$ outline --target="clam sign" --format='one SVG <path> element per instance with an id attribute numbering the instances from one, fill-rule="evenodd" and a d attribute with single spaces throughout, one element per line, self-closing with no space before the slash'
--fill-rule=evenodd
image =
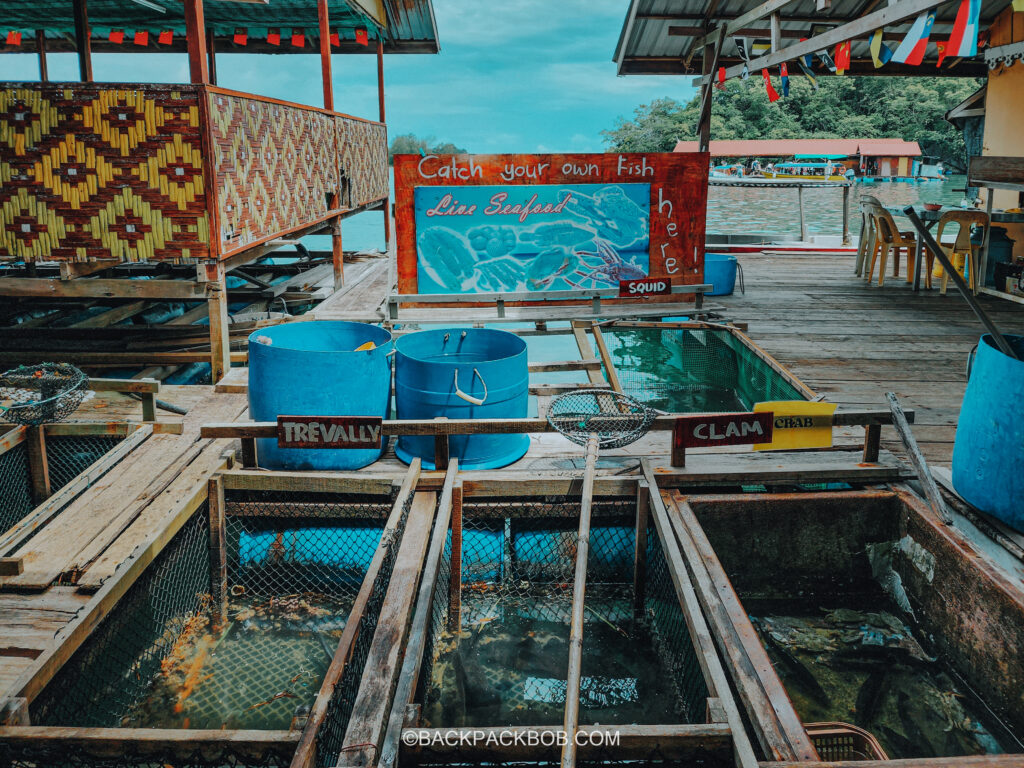
<path id="1" fill-rule="evenodd" d="M 738 413 L 704 414 L 681 416 L 676 419 L 673 426 L 672 459 L 672 466 L 685 466 L 685 452 L 686 448 L 743 445 L 754 445 L 772 442 L 774 414 L 770 412 L 740 412 Z"/>
<path id="2" fill-rule="evenodd" d="M 708 165 L 706 154 L 666 153 L 658 154 L 538 155 L 397 155 L 395 161 L 399 293 L 461 294 L 611 288 L 633 284 L 620 295 L 632 300 L 662 292 L 638 289 L 646 285 L 700 283 L 703 277 L 703 251 Z"/>

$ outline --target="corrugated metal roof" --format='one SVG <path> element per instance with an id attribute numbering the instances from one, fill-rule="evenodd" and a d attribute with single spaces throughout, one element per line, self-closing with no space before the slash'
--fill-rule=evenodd
<path id="1" fill-rule="evenodd" d="M 218 46 L 218 53 L 243 52 L 318 53 L 318 46 L 312 42 L 318 35 L 317 0 L 273 0 L 268 4 L 217 0 L 204 0 L 205 23 L 224 44 Z M 163 8 L 163 12 L 128 0 L 88 0 L 88 15 L 95 50 L 134 52 L 141 50 L 183 50 L 185 29 L 184 10 L 181 0 L 147 0 L 147 4 Z M 19 30 L 28 38 L 37 30 L 45 30 L 49 49 L 55 51 L 65 50 L 75 32 L 72 0 L 3 0 L 0 4 L 0 31 Z M 389 23 L 382 33 L 387 53 L 417 52 L 436 53 L 440 48 L 431 0 L 383 0 Z M 340 0 L 327 0 L 331 30 L 337 31 L 342 42 L 341 51 L 375 51 L 374 43 L 365 48 L 356 44 L 354 30 L 358 27 L 369 28 L 371 43 L 377 32 L 373 20 L 355 4 Z M 175 40 L 170 46 L 157 46 L 154 38 L 146 48 L 133 45 L 130 34 L 120 46 L 107 43 L 111 29 L 146 30 L 154 35 L 165 30 L 172 30 Z M 308 41 L 303 48 L 293 47 L 285 39 L 280 46 L 267 47 L 266 37 L 269 29 L 279 29 L 283 38 L 289 38 L 294 30 L 303 30 Z M 246 28 L 250 43 L 244 47 L 230 43 L 236 28 Z"/>
<path id="2" fill-rule="evenodd" d="M 700 74 L 701 62 L 700 51 L 691 57 L 687 68 L 686 60 L 704 29 L 712 29 L 761 5 L 761 0 L 722 0 L 715 4 L 708 0 L 631 0 L 613 57 L 620 75 L 637 74 Z M 832 0 L 830 7 L 821 12 L 816 9 L 816 0 L 794 0 L 781 11 L 781 29 L 784 47 L 810 35 L 815 27 L 833 27 L 865 14 L 866 0 Z M 935 76 L 940 75 L 970 76 L 985 74 L 986 68 L 980 58 L 959 60 L 949 57 L 941 70 L 936 68 L 937 53 L 933 42 L 923 64 L 919 66 L 889 64 L 876 71 L 871 60 L 867 37 L 854 41 L 850 74 Z M 959 0 L 952 0 L 938 6 L 931 40 L 943 40 L 948 37 L 959 6 Z M 986 28 L 993 18 L 1010 4 L 1010 0 L 982 0 L 981 29 Z M 885 42 L 892 47 L 897 46 L 912 23 L 913 18 L 885 27 Z M 768 39 L 769 18 L 749 24 L 742 37 Z M 727 66 L 741 62 L 735 43 L 727 39 L 722 54 L 722 65 Z M 815 60 L 815 68 L 822 74 L 828 74 Z M 870 10 L 877 10 L 883 6 L 875 2 Z"/>
<path id="3" fill-rule="evenodd" d="M 921 156 L 921 149 L 917 142 L 898 139 L 774 139 L 770 140 L 711 140 L 710 145 L 710 155 L 718 157 L 785 157 L 797 154 L 807 155 L 880 156 Z M 675 152 L 698 152 L 698 141 L 679 141 L 674 148 Z"/>

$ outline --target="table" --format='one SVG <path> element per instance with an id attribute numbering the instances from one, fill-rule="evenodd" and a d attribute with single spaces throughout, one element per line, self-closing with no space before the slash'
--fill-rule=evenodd
<path id="1" fill-rule="evenodd" d="M 952 206 L 944 206 L 939 210 L 928 210 L 921 206 L 914 206 L 915 213 L 924 223 L 928 231 L 932 230 L 945 212 L 962 209 Z M 978 263 L 975 267 L 978 274 L 975 283 L 975 294 L 982 286 L 987 259 L 989 232 L 987 231 L 979 254 Z M 995 211 L 988 209 L 990 224 L 1007 223 L 1024 223 L 1024 213 L 1010 213 L 1003 211 Z M 913 289 L 916 292 L 920 290 L 920 274 L 924 248 L 921 238 L 917 236 L 916 241 L 914 264 Z M 906 216 L 903 212 L 904 206 L 885 206 L 886 210 L 894 216 Z"/>

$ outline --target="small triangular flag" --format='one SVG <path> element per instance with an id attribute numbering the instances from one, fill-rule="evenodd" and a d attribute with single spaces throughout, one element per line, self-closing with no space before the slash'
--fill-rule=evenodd
<path id="1" fill-rule="evenodd" d="M 168 29 L 161 31 L 158 37 L 158 43 L 162 45 L 170 45 L 173 41 L 173 30 Z"/>
<path id="2" fill-rule="evenodd" d="M 148 45 L 148 30 L 137 30 L 134 34 L 133 41 L 135 45 L 144 46 Z"/>
<path id="3" fill-rule="evenodd" d="M 236 28 L 233 37 L 233 42 L 238 45 L 246 46 L 248 37 L 247 28 Z"/>
<path id="4" fill-rule="evenodd" d="M 971 57 L 977 54 L 981 0 L 962 0 L 948 41 L 946 46 L 948 54 L 954 56 Z M 1014 10 L 1018 12 L 1017 2 L 1014 2 Z"/>
<path id="5" fill-rule="evenodd" d="M 330 44 L 336 47 L 340 47 L 340 37 L 339 32 L 335 31 L 330 34 Z"/>
<path id="6" fill-rule="evenodd" d="M 369 42 L 368 31 L 365 27 L 355 28 L 355 38 L 356 42 L 360 44 L 366 46 Z"/>
<path id="7" fill-rule="evenodd" d="M 291 37 L 291 45 L 300 48 L 304 47 L 305 39 L 304 30 L 300 29 L 293 29 Z"/>
<path id="8" fill-rule="evenodd" d="M 918 65 L 922 62 L 926 49 L 931 29 L 935 19 L 935 10 L 922 12 L 917 18 L 901 43 L 894 53 L 892 59 L 895 63 L 904 63 L 910 65 Z"/>
<path id="9" fill-rule="evenodd" d="M 6 37 L 6 45 L 18 46 L 21 44 L 22 38 L 22 33 L 19 31 L 15 31 L 11 30 L 13 31 L 9 31 Z"/>
<path id="10" fill-rule="evenodd" d="M 806 78 L 808 79 L 814 91 L 818 90 L 816 79 L 810 66 L 806 62 L 806 57 L 800 57 L 798 60 L 798 64 Z"/>
<path id="11" fill-rule="evenodd" d="M 726 77 L 726 69 L 723 67 L 719 67 L 718 72 L 718 81 L 715 87 L 723 91 L 725 87 Z"/>
<path id="12" fill-rule="evenodd" d="M 1012 5 L 1014 12 L 1024 12 L 1024 0 L 1012 0 Z"/>
<path id="13" fill-rule="evenodd" d="M 938 52 L 938 59 L 936 65 L 937 68 L 941 67 L 942 64 L 946 56 L 947 48 L 947 42 L 937 42 L 936 45 Z"/>
<path id="14" fill-rule="evenodd" d="M 766 92 L 770 102 L 776 102 L 780 97 L 778 93 L 772 85 L 770 74 L 768 69 L 762 69 L 761 71 L 765 84 Z"/>
<path id="15" fill-rule="evenodd" d="M 123 43 L 124 37 L 124 31 L 120 29 L 112 29 L 109 34 L 108 38 L 110 42 L 117 44 Z"/>
<path id="16" fill-rule="evenodd" d="M 837 66 L 826 50 L 821 50 L 816 53 L 823 65 L 832 72 L 837 72 Z"/>
<path id="17" fill-rule="evenodd" d="M 268 44 L 276 46 L 280 44 L 280 33 L 279 29 L 270 29 L 266 39 Z"/>
<path id="18" fill-rule="evenodd" d="M 780 65 L 780 77 L 782 89 L 782 95 L 785 97 L 789 97 L 789 91 L 790 87 L 788 73 L 788 67 L 786 62 L 782 62 Z"/>
<path id="19" fill-rule="evenodd" d="M 850 40 L 837 44 L 835 51 L 835 64 L 837 73 L 842 74 L 850 68 L 851 52 L 851 45 Z"/>
<path id="20" fill-rule="evenodd" d="M 879 68 L 890 61 L 892 57 L 892 52 L 890 48 L 884 44 L 883 39 L 884 34 L 883 29 L 878 29 L 873 34 L 870 43 L 870 50 L 875 68 Z"/>

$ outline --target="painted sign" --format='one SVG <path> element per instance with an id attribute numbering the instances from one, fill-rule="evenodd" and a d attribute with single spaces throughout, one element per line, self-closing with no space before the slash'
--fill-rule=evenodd
<path id="1" fill-rule="evenodd" d="M 345 417 L 329 416 L 278 416 L 277 423 L 278 448 L 372 449 L 381 447 L 382 421 L 381 417 L 370 417 L 352 416 Z"/>
<path id="2" fill-rule="evenodd" d="M 663 278 L 657 279 L 645 278 L 637 279 L 623 280 L 619 282 L 619 296 L 636 298 L 645 296 L 670 294 L 672 285 L 670 280 Z"/>
<path id="3" fill-rule="evenodd" d="M 769 442 L 756 445 L 754 450 L 785 450 L 832 447 L 833 438 L 833 416 L 838 404 L 833 403 L 797 401 L 777 401 L 758 403 L 754 405 L 754 412 L 769 412 L 773 414 L 772 438 Z"/>
<path id="4" fill-rule="evenodd" d="M 753 444 L 770 442 L 772 438 L 773 420 L 773 413 L 728 413 L 726 414 L 703 414 L 677 417 L 674 426 L 674 446 L 686 448 Z"/>
<path id="5" fill-rule="evenodd" d="M 398 292 L 459 294 L 613 288 L 623 282 L 655 278 L 682 284 L 702 282 L 708 159 L 706 153 L 510 155 L 399 155 L 395 157 L 396 215 L 398 245 Z"/>

